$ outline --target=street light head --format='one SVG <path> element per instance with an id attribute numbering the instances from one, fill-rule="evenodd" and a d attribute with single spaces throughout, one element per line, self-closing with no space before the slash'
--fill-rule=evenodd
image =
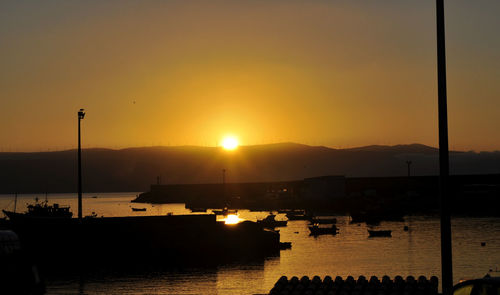
<path id="1" fill-rule="evenodd" d="M 78 117 L 79 119 L 83 119 L 85 115 L 84 109 L 80 109 L 78 113 Z"/>

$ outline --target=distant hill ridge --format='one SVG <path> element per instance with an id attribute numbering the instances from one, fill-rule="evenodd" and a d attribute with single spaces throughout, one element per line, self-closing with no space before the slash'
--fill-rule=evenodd
<path id="1" fill-rule="evenodd" d="M 351 151 L 374 151 L 387 152 L 389 151 L 394 152 L 417 153 L 433 153 L 438 151 L 438 148 L 428 146 L 421 144 L 409 144 L 407 145 L 395 145 L 391 146 L 379 145 L 374 145 L 345 149 Z"/>
<path id="2" fill-rule="evenodd" d="M 345 175 L 349 177 L 403 176 L 407 174 L 407 161 L 412 161 L 411 168 L 412 175 L 438 175 L 438 149 L 420 144 L 398 145 L 391 146 L 375 145 L 353 148 L 339 149 L 293 143 L 277 143 L 263 145 L 241 146 L 235 151 L 226 151 L 216 147 L 180 146 L 135 147 L 120 149 L 92 148 L 83 150 L 83 174 L 84 190 L 88 192 L 127 191 L 147 191 L 160 175 L 162 183 L 219 183 L 222 178 L 222 169 L 226 169 L 226 181 L 231 182 L 256 182 L 294 180 L 325 175 Z M 76 192 L 76 162 L 77 156 L 75 150 L 28 153 L 0 153 L 0 193 L 25 192 Z M 461 152 L 455 151 L 450 153 L 450 166 L 452 174 L 479 174 L 500 173 L 500 152 Z"/>

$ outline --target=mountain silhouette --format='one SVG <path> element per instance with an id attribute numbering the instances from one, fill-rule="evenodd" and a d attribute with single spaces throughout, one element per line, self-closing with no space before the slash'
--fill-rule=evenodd
<path id="1" fill-rule="evenodd" d="M 328 175 L 343 175 L 350 177 L 406 176 L 407 172 L 407 161 L 411 161 L 411 175 L 437 175 L 439 171 L 438 149 L 420 144 L 385 146 L 375 145 L 356 148 L 336 149 L 320 146 L 311 146 L 293 143 L 242 146 L 234 151 L 227 151 L 214 147 L 183 146 L 171 147 L 144 147 L 115 150 L 109 149 L 83 149 L 82 154 L 84 192 L 137 191 L 147 191 L 150 184 L 155 183 L 160 175 L 162 184 L 217 183 L 222 182 L 222 169 L 226 169 L 225 176 L 227 182 L 257 182 L 298 180 L 309 177 Z M 76 192 L 77 154 L 75 150 L 62 151 L 31 153 L 0 153 L 0 193 L 39 193 Z M 481 174 L 500 173 L 500 152 L 455 152 L 450 152 L 450 170 L 452 174 Z"/>

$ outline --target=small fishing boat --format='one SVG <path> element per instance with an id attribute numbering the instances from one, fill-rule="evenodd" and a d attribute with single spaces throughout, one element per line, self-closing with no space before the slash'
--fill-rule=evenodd
<path id="1" fill-rule="evenodd" d="M 132 211 L 145 211 L 148 209 L 144 208 L 136 208 L 132 207 Z"/>
<path id="2" fill-rule="evenodd" d="M 370 237 L 392 237 L 392 231 L 390 230 L 368 230 L 369 236 Z"/>
<path id="3" fill-rule="evenodd" d="M 315 224 L 313 225 L 308 227 L 310 231 L 310 235 L 314 236 L 328 234 L 333 234 L 333 235 L 337 234 L 338 230 L 338 229 L 335 224 L 331 224 L 333 225 L 329 227 L 322 227 L 318 225 L 320 224 Z"/>
<path id="4" fill-rule="evenodd" d="M 336 218 L 331 217 L 325 218 L 318 217 L 314 217 L 310 219 L 310 223 L 313 224 L 336 224 L 337 221 Z"/>
<path id="5" fill-rule="evenodd" d="M 190 211 L 193 212 L 205 212 L 208 210 L 205 208 L 190 208 Z"/>
<path id="6" fill-rule="evenodd" d="M 71 218 L 73 214 L 70 210 L 70 206 L 61 206 L 56 203 L 49 205 L 47 200 L 39 203 L 38 198 L 35 198 L 35 204 L 31 204 L 27 206 L 28 211 L 24 213 L 19 213 L 10 211 L 2 210 L 4 214 L 12 220 L 19 218 L 41 217 L 48 218 Z"/>
<path id="7" fill-rule="evenodd" d="M 292 247 L 292 243 L 290 242 L 280 242 L 279 247 L 280 247 L 280 251 L 281 250 L 291 249 Z"/>
<path id="8" fill-rule="evenodd" d="M 306 213 L 304 210 L 295 210 L 297 211 L 293 211 L 286 213 L 286 218 L 287 216 L 288 220 L 307 220 L 311 218 L 311 215 Z"/>
<path id="9" fill-rule="evenodd" d="M 261 220 L 256 221 L 264 227 L 271 228 L 279 227 L 283 227 L 287 225 L 287 221 L 281 221 L 275 220 L 276 215 L 273 214 L 269 214 L 268 216 Z"/>

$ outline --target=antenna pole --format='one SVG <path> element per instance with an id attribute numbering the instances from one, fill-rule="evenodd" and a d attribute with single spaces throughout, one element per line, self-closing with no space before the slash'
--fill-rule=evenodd
<path id="1" fill-rule="evenodd" d="M 442 287 L 443 295 L 452 295 L 453 280 L 452 269 L 452 252 L 451 229 L 449 202 L 449 191 L 448 187 L 449 173 L 449 158 L 447 110 L 446 68 L 445 32 L 444 11 L 444 0 L 436 0 L 437 38 L 437 64 L 438 86 L 438 111 L 439 133 L 439 150 L 440 172 L 440 196 L 441 218 L 441 253 L 442 275 Z"/>
<path id="2" fill-rule="evenodd" d="M 80 129 L 81 125 L 81 120 L 84 118 L 85 114 L 84 109 L 80 109 L 80 111 L 78 111 L 78 218 L 81 223 L 82 219 L 82 183 L 81 152 L 81 133 Z"/>
<path id="3" fill-rule="evenodd" d="M 15 195 L 14 210 L 14 214 L 16 212 L 17 202 L 17 200 L 18 194 L 16 190 Z"/>

